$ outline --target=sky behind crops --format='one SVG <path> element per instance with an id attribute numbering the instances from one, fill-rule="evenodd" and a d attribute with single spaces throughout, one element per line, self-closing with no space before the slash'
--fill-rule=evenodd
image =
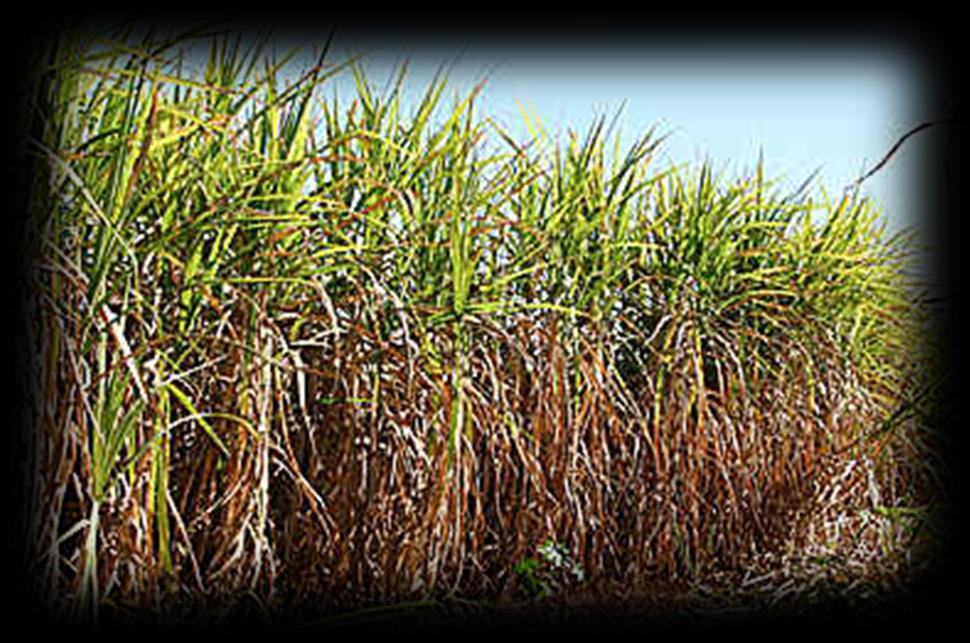
<path id="1" fill-rule="evenodd" d="M 831 39 L 830 44 L 813 32 L 811 41 L 777 39 L 771 42 L 733 32 L 716 32 L 717 41 L 695 36 L 688 40 L 623 32 L 588 37 L 472 34 L 471 38 L 439 31 L 419 33 L 397 28 L 338 29 L 327 59 L 333 64 L 360 55 L 373 91 L 382 92 L 405 60 L 410 65 L 404 92 L 404 115 L 411 113 L 443 63 L 450 63 L 448 89 L 440 109 L 445 114 L 458 94 L 464 97 L 484 78 L 486 82 L 474 105 L 478 116 L 493 118 L 520 141 L 530 138 L 521 108 L 540 118 L 549 135 L 565 144 L 567 129 L 582 137 L 599 116 L 609 123 L 619 111 L 616 127 L 627 145 L 654 126 L 657 135 L 665 135 L 658 166 L 710 163 L 727 178 L 749 174 L 763 153 L 767 178 L 779 180 L 780 188 L 794 190 L 819 169 L 815 194 L 823 187 L 833 199 L 882 159 L 902 135 L 923 122 L 944 120 L 940 105 L 931 103 L 937 94 L 930 60 L 922 50 L 885 39 Z M 950 131 L 944 124 L 926 129 L 909 138 L 878 173 L 867 179 L 862 188 L 883 213 L 891 233 L 910 226 L 926 229 L 920 238 L 924 277 L 932 273 L 938 240 L 936 195 L 946 189 L 943 151 Z M 271 40 L 277 56 L 297 48 L 293 71 L 311 67 L 330 29 L 308 27 Z M 327 81 L 318 96 L 330 99 L 336 89 L 343 101 L 355 95 L 352 75 L 347 71 Z"/>
<path id="2" fill-rule="evenodd" d="M 404 59 L 410 62 L 404 109 L 418 102 L 443 60 L 451 63 L 449 87 L 465 95 L 483 78 L 488 78 L 475 106 L 479 115 L 493 118 L 521 140 L 529 136 L 521 108 L 539 117 L 550 135 L 565 143 L 568 128 L 582 137 L 597 117 L 606 116 L 608 123 L 620 109 L 617 126 L 626 143 L 652 127 L 666 137 L 659 165 L 709 162 L 729 176 L 748 173 L 763 152 L 767 177 L 780 179 L 782 187 L 795 189 L 819 168 L 818 182 L 833 198 L 880 161 L 903 134 L 923 122 L 943 118 L 925 99 L 933 93 L 925 63 L 915 53 L 888 46 L 758 47 L 677 45 L 669 40 L 653 48 L 622 40 L 612 46 L 605 38 L 585 47 L 555 42 L 548 46 L 526 46 L 517 41 L 470 41 L 434 39 L 429 43 L 403 34 L 392 39 L 362 35 L 334 39 L 333 62 L 360 53 L 373 89 L 380 91 Z M 884 168 L 863 183 L 863 191 L 878 203 L 892 231 L 927 223 L 932 191 L 944 189 L 942 154 L 946 127 L 927 128 L 906 141 Z M 352 79 L 347 75 L 333 84 L 343 97 L 352 95 Z M 927 234 L 920 243 L 931 246 L 933 239 Z"/>
<path id="3" fill-rule="evenodd" d="M 889 34 L 792 29 L 770 38 L 763 32 L 730 28 L 672 32 L 661 25 L 632 21 L 604 30 L 595 25 L 564 31 L 493 30 L 483 25 L 456 29 L 393 23 L 327 26 L 309 21 L 275 23 L 271 20 L 241 26 L 244 33 L 270 35 L 272 48 L 279 57 L 296 48 L 293 76 L 313 65 L 332 28 L 335 37 L 327 57 L 332 65 L 359 55 L 374 91 L 382 91 L 404 61 L 409 64 L 403 107 L 406 116 L 420 100 L 442 63 L 450 63 L 449 82 L 440 113 L 447 113 L 454 95 L 466 96 L 482 79 L 487 80 L 474 105 L 478 116 L 493 118 L 520 141 L 530 138 L 521 109 L 539 118 L 552 137 L 565 144 L 569 128 L 582 138 L 597 118 L 616 119 L 624 143 L 629 144 L 652 127 L 665 137 L 658 166 L 709 163 L 726 178 L 749 174 L 763 153 L 766 177 L 793 191 L 819 169 L 814 195 L 823 187 L 834 200 L 854 181 L 877 165 L 903 135 L 925 121 L 945 121 L 950 105 L 938 105 L 937 71 L 926 43 Z M 865 181 L 861 189 L 881 210 L 891 233 L 911 226 L 918 231 L 924 277 L 933 272 L 946 240 L 940 217 L 940 195 L 947 191 L 945 152 L 953 130 L 944 123 L 919 132 L 906 141 L 883 168 Z M 352 74 L 346 72 L 328 80 L 318 95 L 329 99 L 336 89 L 344 101 L 355 96 Z"/>
<path id="4" fill-rule="evenodd" d="M 550 135 L 571 128 L 582 136 L 597 116 L 613 117 L 622 107 L 617 124 L 627 142 L 653 126 L 667 136 L 662 155 L 672 162 L 696 164 L 706 158 L 723 170 L 742 172 L 754 166 L 763 150 L 767 174 L 795 187 L 821 166 L 820 182 L 835 194 L 878 162 L 906 130 L 937 116 L 923 112 L 914 97 L 921 91 L 918 69 L 908 61 L 877 52 L 811 58 L 797 54 L 763 58 L 730 54 L 649 56 L 642 52 L 569 56 L 568 52 L 528 53 L 465 50 L 428 52 L 420 47 L 411 51 L 376 46 L 363 60 L 374 87 L 379 90 L 403 59 L 409 58 L 408 98 L 416 104 L 442 61 L 455 60 L 450 72 L 450 85 L 464 94 L 488 77 L 476 109 L 524 138 L 528 134 L 519 105 L 540 117 Z M 929 130 L 907 142 L 884 169 L 865 182 L 865 191 L 882 204 L 892 225 L 899 226 L 916 217 L 917 169 L 936 132 Z"/>

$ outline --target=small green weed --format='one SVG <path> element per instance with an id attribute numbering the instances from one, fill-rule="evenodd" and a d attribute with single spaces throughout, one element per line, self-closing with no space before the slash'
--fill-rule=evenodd
<path id="1" fill-rule="evenodd" d="M 568 587 L 585 582 L 585 573 L 581 565 L 570 558 L 567 548 L 551 540 L 546 540 L 537 549 L 538 557 L 529 556 L 516 563 L 513 569 L 517 575 L 521 587 L 532 597 L 548 597 Z"/>

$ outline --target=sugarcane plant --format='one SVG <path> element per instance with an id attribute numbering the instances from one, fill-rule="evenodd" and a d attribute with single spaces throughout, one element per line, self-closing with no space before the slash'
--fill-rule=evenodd
<path id="1" fill-rule="evenodd" d="M 531 134 L 521 141 L 474 108 L 483 83 L 449 101 L 445 68 L 415 103 L 405 102 L 406 65 L 383 92 L 375 92 L 358 60 L 331 62 L 327 46 L 310 68 L 294 70 L 295 53 L 277 57 L 268 41 L 193 32 L 168 39 L 124 32 L 109 38 L 64 31 L 45 50 L 30 96 L 30 154 L 38 161 L 25 236 L 29 279 L 25 320 L 33 366 L 24 382 L 31 415 L 29 561 L 37 598 L 79 618 L 253 607 L 270 618 L 286 610 L 329 611 L 441 596 L 500 597 L 527 576 L 537 541 L 558 544 L 545 553 L 582 571 L 581 592 L 700 578 L 822 548 L 865 561 L 860 574 L 879 574 L 913 544 L 906 512 L 940 498 L 929 411 L 935 391 L 922 329 L 927 314 L 904 275 L 912 240 L 887 234 L 878 209 L 858 191 L 831 197 L 810 186 L 788 194 L 765 177 L 762 161 L 743 178 L 722 177 L 714 166 L 656 168 L 660 138 L 648 131 L 627 149 L 604 118 L 586 133 L 555 142 L 535 115 L 523 112 Z M 325 89 L 336 77 L 353 81 L 350 98 Z"/>

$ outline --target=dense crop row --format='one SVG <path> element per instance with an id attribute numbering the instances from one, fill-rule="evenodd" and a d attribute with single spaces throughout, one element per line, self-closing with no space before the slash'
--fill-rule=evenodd
<path id="1" fill-rule="evenodd" d="M 749 177 L 727 180 L 711 171 L 655 167 L 652 133 L 625 150 L 610 144 L 605 121 L 558 146 L 532 121 L 535 137 L 520 142 L 473 111 L 478 88 L 446 109 L 441 78 L 407 114 L 399 98 L 406 75 L 384 96 L 374 95 L 359 70 L 327 60 L 286 84 L 283 63 L 230 39 L 214 40 L 205 69 L 194 73 L 178 42 L 104 43 L 64 33 L 37 74 L 31 146 L 46 168 L 34 186 L 26 246 L 30 252 L 29 350 L 36 358 L 28 380 L 34 430 L 30 447 L 32 571 L 40 598 L 89 617 L 101 609 L 257 606 L 317 610 L 448 594 L 487 599 L 522 588 L 516 565 L 553 541 L 584 571 L 583 587 L 592 592 L 695 579 L 778 555 L 821 549 L 870 558 L 901 556 L 909 545 L 902 508 L 923 506 L 934 486 L 924 444 L 921 308 L 910 300 L 902 272 L 907 240 L 886 236 L 870 203 L 850 193 L 830 199 L 809 194 L 778 195 L 757 167 Z M 358 93 L 347 103 L 321 98 L 328 78 L 353 72 Z"/>

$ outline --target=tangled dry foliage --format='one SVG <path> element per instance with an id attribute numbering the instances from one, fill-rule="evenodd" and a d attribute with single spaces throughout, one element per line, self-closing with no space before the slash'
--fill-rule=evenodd
<path id="1" fill-rule="evenodd" d="M 656 143 L 649 134 L 611 164 L 606 161 L 604 123 L 562 149 L 551 144 L 535 122 L 535 140 L 519 144 L 493 123 L 472 118 L 474 92 L 440 115 L 443 80 L 434 84 L 409 119 L 399 114 L 399 83 L 387 97 L 374 97 L 360 71 L 353 68 L 358 93 L 349 107 L 316 98 L 321 83 L 348 68 L 319 63 L 285 88 L 274 60 L 230 40 L 213 38 L 206 70 L 193 78 L 174 52 L 182 41 L 109 44 L 63 33 L 37 72 L 31 147 L 40 161 L 28 230 L 31 287 L 26 308 L 32 367 L 24 382 L 33 424 L 28 447 L 28 560 L 36 599 L 81 618 L 200 614 L 321 615 L 404 601 L 521 599 L 520 561 L 535 557 L 538 543 L 553 541 L 586 573 L 560 588 L 564 595 L 615 599 L 673 586 L 710 601 L 754 591 L 770 602 L 833 587 L 875 588 L 898 581 L 919 557 L 915 545 L 933 536 L 925 515 L 941 494 L 927 412 L 935 395 L 919 330 L 925 311 L 910 295 L 901 270 L 906 240 L 886 237 L 869 202 L 850 194 L 821 204 L 800 194 L 778 197 L 756 169 L 753 177 L 726 184 L 709 171 L 651 170 Z M 490 132 L 508 146 L 497 150 L 482 143 Z"/>

